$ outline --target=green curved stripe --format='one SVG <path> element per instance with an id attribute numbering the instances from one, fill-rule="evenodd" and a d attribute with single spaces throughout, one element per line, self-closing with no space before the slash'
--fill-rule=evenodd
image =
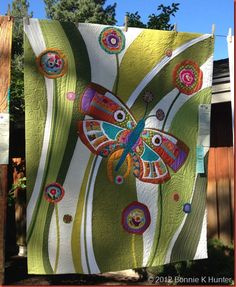
<path id="1" fill-rule="evenodd" d="M 27 144 L 26 146 L 26 150 L 27 166 L 31 167 L 27 169 L 27 204 L 31 197 L 33 191 L 38 169 L 41 153 L 43 142 L 43 138 L 46 118 L 47 108 L 47 104 L 45 96 L 45 83 L 43 77 L 39 77 L 37 67 L 35 61 L 35 55 L 32 49 L 28 39 L 24 33 L 24 73 L 27 77 L 24 82 L 25 108 L 25 122 L 26 126 L 25 135 L 27 143 L 32 141 L 32 138 L 37 144 L 38 149 L 35 149 L 35 145 Z M 37 125 L 34 123 L 37 122 Z"/>
<path id="2" fill-rule="evenodd" d="M 33 214 L 30 223 L 27 234 L 27 248 L 29 252 L 30 256 L 28 256 L 28 269 L 29 273 L 43 273 L 41 274 L 54 273 L 50 263 L 48 259 L 48 250 L 44 248 L 43 242 L 47 242 L 47 236 L 45 236 L 45 229 L 49 229 L 46 223 L 48 218 L 46 215 L 50 214 L 50 209 L 54 209 L 53 204 L 48 203 L 44 198 L 43 194 L 43 190 L 46 185 L 45 182 L 45 176 L 48 172 L 50 159 L 51 157 L 50 148 L 53 144 L 55 138 L 51 136 L 50 137 L 45 165 L 44 175 L 42 183 L 42 188 L 39 194 Z M 55 124 L 55 118 L 57 106 L 55 96 L 55 82 L 54 85 L 54 89 L 53 104 L 54 108 L 52 112 L 52 120 L 51 127 L 53 128 Z M 54 181 L 52 177 L 52 179 L 49 183 Z"/>
<path id="3" fill-rule="evenodd" d="M 56 255 L 55 262 L 53 270 L 53 273 L 56 274 L 57 272 L 59 260 L 60 248 L 60 233 L 59 218 L 58 209 L 58 205 L 55 205 L 55 209 L 56 225 L 56 234 L 57 232 L 56 238 L 57 242 L 56 243 Z"/>
<path id="4" fill-rule="evenodd" d="M 93 242 L 95 257 L 101 272 L 120 270 L 120 268 L 127 269 L 137 264 L 138 268 L 142 266 L 143 254 L 142 255 L 143 246 L 142 235 L 134 235 L 134 242 L 132 242 L 132 237 L 133 235 L 124 230 L 121 221 L 122 211 L 132 202 L 137 200 L 135 178 L 132 173 L 125 180 L 123 184 L 119 185 L 110 182 L 107 175 L 107 161 L 105 158 L 101 163 L 96 179 L 93 198 Z M 124 174 L 127 167 L 125 163 L 121 168 L 120 174 Z"/>
<path id="5" fill-rule="evenodd" d="M 186 221 L 174 245 L 171 255 L 171 262 L 194 259 L 200 238 L 203 221 L 206 205 L 206 194 L 207 178 L 199 175 L 197 177 L 194 194 L 193 196 L 192 203 L 191 213 L 187 215 Z M 184 246 L 183 244 L 184 241 Z"/>
<path id="6" fill-rule="evenodd" d="M 53 118 L 46 165 L 44 173 L 44 179 L 39 200 L 40 204 L 40 208 L 36 218 L 35 219 L 34 227 L 31 238 L 29 240 L 30 255 L 29 260 L 29 273 L 36 273 L 47 274 L 51 273 L 51 268 L 47 269 L 49 264 L 43 265 L 43 258 L 48 256 L 48 251 L 47 242 L 45 245 L 45 238 L 44 233 L 46 229 L 47 222 L 50 222 L 51 218 L 46 218 L 44 214 L 47 214 L 48 203 L 44 200 L 42 200 L 42 195 L 45 185 L 56 181 L 60 166 L 61 166 L 70 128 L 73 109 L 73 103 L 67 100 L 65 94 L 68 91 L 75 91 L 76 85 L 75 72 L 76 74 L 73 52 L 71 49 L 70 44 L 59 22 L 55 21 L 42 21 L 40 23 L 44 38 L 47 47 L 60 49 L 66 56 L 68 61 L 68 70 L 65 76 L 55 79 L 55 92 L 53 112 Z M 57 40 L 59 36 L 60 41 Z"/>
<path id="7" fill-rule="evenodd" d="M 198 130 L 198 105 L 204 103 L 209 103 L 211 98 L 211 88 L 206 88 L 187 101 L 180 109 L 173 120 L 169 132 L 184 142 L 190 149 L 188 157 L 183 167 L 177 173 L 173 173 L 170 169 L 172 179 L 163 185 L 163 210 L 165 211 L 162 215 L 162 234 L 156 251 L 157 240 L 155 239 L 153 244 L 153 248 L 148 265 L 153 266 L 161 265 L 164 263 L 167 250 L 170 242 L 176 231 L 184 218 L 183 204 L 190 201 L 191 196 L 195 181 L 196 159 L 197 132 Z M 174 193 L 178 193 L 181 199 L 177 202 L 173 200 Z M 158 237 L 159 230 L 157 226 L 155 238 Z M 159 212 L 157 222 L 160 220 L 160 214 Z M 197 219 L 201 222 L 201 217 Z"/>
<path id="8" fill-rule="evenodd" d="M 120 67 L 118 54 L 113 55 L 115 56 L 116 60 L 116 78 L 113 88 L 113 92 L 116 96 L 117 95 L 119 83 Z"/>
<path id="9" fill-rule="evenodd" d="M 75 25 L 71 23 L 61 23 L 62 27 L 64 30 L 67 36 L 74 54 L 75 63 L 76 69 L 76 76 L 77 81 L 76 86 L 76 92 L 77 96 L 73 106 L 73 111 L 72 120 L 69 133 L 68 140 L 65 151 L 61 166 L 59 171 L 57 179 L 59 183 L 63 179 L 62 185 L 66 176 L 75 148 L 78 139 L 77 126 L 77 121 L 83 119 L 84 115 L 81 115 L 79 112 L 80 96 L 89 82 L 91 81 L 91 72 L 89 59 L 88 54 L 85 43 L 79 31 Z M 81 273 L 83 272 L 81 264 L 80 237 L 80 229 L 82 217 L 82 213 L 77 209 L 74 222 L 76 222 L 73 226 L 72 232 L 71 243 L 72 254 L 74 266 L 76 272 Z M 83 196 L 80 196 L 78 203 L 79 206 L 84 203 Z M 80 224 L 77 223 L 80 221 Z"/>
<path id="10" fill-rule="evenodd" d="M 158 247 L 159 249 L 159 244 L 162 232 L 162 223 L 163 223 L 162 219 L 164 210 L 163 209 L 163 196 L 162 192 L 163 192 L 162 188 L 162 184 L 159 185 L 158 207 L 158 217 L 157 226 L 158 232 L 156 241 L 154 247 L 156 249 L 152 250 L 152 255 L 157 253 Z M 149 257 L 148 265 L 151 266 L 154 259 L 154 257 L 153 255 L 151 259 L 151 261 Z"/>
<path id="11" fill-rule="evenodd" d="M 53 274 L 53 269 L 48 259 L 48 237 L 50 226 L 50 222 L 46 221 L 44 229 L 44 236 L 43 241 L 45 245 L 44 252 L 45 252 L 43 258 L 43 265 L 45 269 L 48 273 Z M 54 205 L 52 204 L 50 204 L 47 210 L 47 214 L 46 216 L 47 218 L 51 218 L 53 214 L 54 210 Z M 29 255 L 30 257 L 30 254 Z"/>
<path id="12" fill-rule="evenodd" d="M 73 227 L 71 240 L 72 250 L 73 261 L 76 273 L 83 273 L 81 254 L 81 228 L 83 211 L 84 207 L 86 190 L 91 168 L 92 168 L 93 161 L 95 156 L 91 154 L 89 161 L 87 165 L 80 191 L 79 199 L 77 205 Z"/>
<path id="13" fill-rule="evenodd" d="M 124 102 L 126 102 L 134 90 L 143 79 L 156 65 L 159 62 L 165 57 L 166 49 L 167 48 L 175 49 L 180 46 L 187 42 L 200 36 L 200 34 L 188 34 L 179 32 L 177 34 L 166 31 L 144 30 L 134 41 L 129 47 L 126 52 L 121 62 L 120 67 L 120 73 L 118 91 L 117 93 L 119 97 L 121 97 Z"/>
<path id="14" fill-rule="evenodd" d="M 71 161 L 78 138 L 77 126 L 77 122 L 82 119 L 83 119 L 84 115 L 81 115 L 79 111 L 80 97 L 87 85 L 87 84 L 91 82 L 91 72 L 89 59 L 88 54 L 85 43 L 80 33 L 75 24 L 69 23 L 61 23 L 63 29 L 70 43 L 73 52 L 75 64 L 76 72 L 76 87 L 75 91 L 77 96 L 74 102 L 70 128 L 66 146 L 62 162 L 58 175 L 57 181 L 62 184 L 63 184 Z"/>

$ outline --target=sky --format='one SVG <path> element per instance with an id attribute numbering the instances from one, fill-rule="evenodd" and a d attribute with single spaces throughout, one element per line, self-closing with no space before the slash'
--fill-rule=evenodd
<path id="1" fill-rule="evenodd" d="M 138 11 L 144 24 L 148 21 L 148 15 L 158 13 L 157 8 L 159 4 L 169 5 L 173 2 L 180 3 L 179 10 L 176 14 L 175 18 L 170 19 L 172 24 L 177 23 L 177 31 L 183 32 L 204 33 L 212 33 L 212 24 L 215 24 L 215 43 L 214 60 L 228 58 L 227 43 L 227 37 L 229 28 L 232 28 L 232 33 L 234 34 L 234 0 L 171 0 L 173 1 L 160 0 L 107 0 L 106 5 L 117 3 L 116 13 L 117 25 L 122 26 L 124 23 L 124 19 L 126 12 L 134 12 Z M 46 17 L 43 0 L 29 0 L 30 4 L 30 8 L 29 11 L 33 11 L 33 17 L 42 19 Z M 6 13 L 8 5 L 12 3 L 12 1 L 0 0 L 0 14 L 3 15 Z"/>

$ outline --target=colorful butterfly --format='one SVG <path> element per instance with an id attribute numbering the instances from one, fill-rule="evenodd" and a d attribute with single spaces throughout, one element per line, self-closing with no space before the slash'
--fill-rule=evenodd
<path id="1" fill-rule="evenodd" d="M 78 122 L 78 128 L 79 136 L 83 143 L 89 148 L 92 153 L 103 157 L 114 158 L 114 154 L 119 152 L 119 159 L 114 172 L 118 172 L 125 161 L 132 162 L 133 168 L 133 173 L 140 181 L 159 184 L 164 182 L 170 179 L 170 174 L 167 165 L 176 173 L 183 165 L 188 155 L 189 149 L 184 143 L 175 137 L 165 132 L 153 128 L 145 128 L 145 121 L 148 117 L 144 117 L 137 123 L 129 109 L 121 100 L 103 87 L 93 83 L 90 83 L 82 95 L 80 105 L 80 111 L 85 115 L 92 117 L 92 119 L 86 119 Z M 110 172 L 108 167 L 108 173 Z"/>

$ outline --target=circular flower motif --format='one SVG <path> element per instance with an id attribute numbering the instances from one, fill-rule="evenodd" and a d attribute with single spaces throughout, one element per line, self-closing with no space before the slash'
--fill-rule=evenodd
<path id="1" fill-rule="evenodd" d="M 56 183 L 52 183 L 46 186 L 44 195 L 46 200 L 51 203 L 56 203 L 60 201 L 63 198 L 64 194 L 64 189 L 60 184 Z"/>
<path id="2" fill-rule="evenodd" d="M 123 33 L 120 29 L 112 27 L 106 27 L 108 28 L 104 28 L 100 34 L 99 39 L 100 46 L 108 53 L 111 54 L 118 54 L 124 49 L 125 45 L 125 37 Z"/>
<path id="3" fill-rule="evenodd" d="M 49 78 L 56 78 L 61 77 L 65 74 L 67 67 L 67 62 L 65 57 L 61 51 L 57 49 L 48 49 L 44 51 L 37 57 L 36 61 L 40 72 L 41 73 L 46 77 Z"/>
<path id="4" fill-rule="evenodd" d="M 166 49 L 165 53 L 167 57 L 171 57 L 172 55 L 172 49 L 168 48 L 169 49 Z"/>
<path id="5" fill-rule="evenodd" d="M 63 222 L 67 224 L 71 223 L 73 219 L 72 215 L 68 214 L 65 214 L 63 217 Z"/>
<path id="6" fill-rule="evenodd" d="M 68 92 L 66 95 L 67 99 L 71 101 L 74 101 L 76 97 L 76 93 L 74 92 Z"/>
<path id="7" fill-rule="evenodd" d="M 122 213 L 122 223 L 123 227 L 127 232 L 135 234 L 143 234 L 146 230 L 150 224 L 151 220 L 150 215 L 150 213 L 146 205 L 136 201 L 134 201 L 125 208 Z"/>
<path id="8" fill-rule="evenodd" d="M 124 180 L 123 176 L 119 175 L 115 177 L 115 183 L 119 185 L 123 183 L 124 181 Z"/>
<path id="9" fill-rule="evenodd" d="M 165 118 L 165 114 L 163 110 L 162 109 L 158 109 L 156 112 L 156 116 L 159 121 L 161 121 Z"/>
<path id="10" fill-rule="evenodd" d="M 151 93 L 153 92 L 147 91 L 146 91 L 143 96 L 143 101 L 147 103 L 149 103 L 153 101 L 154 97 L 155 96 Z"/>
<path id="11" fill-rule="evenodd" d="M 174 201 L 178 202 L 180 197 L 178 193 L 174 193 L 173 196 Z"/>
<path id="12" fill-rule="evenodd" d="M 183 211 L 186 213 L 190 213 L 191 211 L 191 204 L 189 203 L 185 203 L 183 207 Z"/>
<path id="13" fill-rule="evenodd" d="M 202 86 L 202 82 L 203 74 L 197 63 L 194 62 L 190 60 L 186 60 L 175 66 L 173 73 L 173 79 L 174 85 L 178 88 L 180 92 L 185 94 L 188 95 L 195 93 L 200 90 Z"/>

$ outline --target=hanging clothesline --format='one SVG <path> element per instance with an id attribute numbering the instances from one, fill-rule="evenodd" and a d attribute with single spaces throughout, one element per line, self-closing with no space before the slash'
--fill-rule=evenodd
<path id="1" fill-rule="evenodd" d="M 7 15 L 5 16 L 9 16 L 10 19 L 23 19 L 25 18 L 29 24 L 28 20 L 29 22 L 29 18 L 31 18 L 32 17 L 27 17 L 11 16 Z M 230 35 L 224 35 L 211 33 L 214 34 L 215 37 L 222 37 L 226 38 Z M 128 19 L 126 15 L 125 18 L 125 27 L 127 27 L 126 30 L 128 29 L 128 24 L 127 26 Z M 176 31 L 177 33 L 177 28 L 176 30 L 177 25 L 175 23 L 174 27 L 175 26 L 173 31 Z"/>

